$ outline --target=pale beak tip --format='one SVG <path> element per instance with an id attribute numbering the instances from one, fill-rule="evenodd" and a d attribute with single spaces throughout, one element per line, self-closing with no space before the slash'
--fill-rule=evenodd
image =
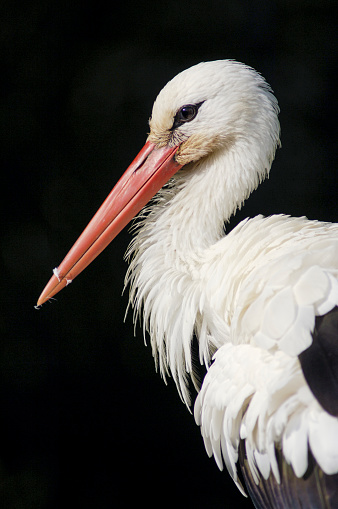
<path id="1" fill-rule="evenodd" d="M 38 308 L 47 301 L 49 297 L 46 294 L 45 288 L 39 298 L 35 307 Z"/>
<path id="2" fill-rule="evenodd" d="M 54 296 L 57 293 L 65 286 L 71 281 L 67 279 L 61 279 L 56 271 L 56 269 L 54 269 L 53 274 L 49 281 L 42 292 L 37 302 L 36 308 L 37 307 L 38 308 L 39 307 Z"/>

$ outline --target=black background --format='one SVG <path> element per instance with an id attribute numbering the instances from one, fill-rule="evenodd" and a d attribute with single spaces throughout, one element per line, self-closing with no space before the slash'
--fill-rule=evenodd
<path id="1" fill-rule="evenodd" d="M 337 179 L 334 167 L 334 149 L 336 143 L 334 101 L 336 95 L 334 75 L 337 57 L 335 49 L 335 1 L 193 1 L 181 0 L 133 2 L 29 0 L 22 2 L 5 0 L 1 4 L 1 168 L 2 172 L 1 253 L 0 464 L 1 484 L 0 507 L 20 509 L 65 507 L 98 508 L 128 507 L 137 502 L 151 508 L 163 506 L 194 508 L 251 507 L 250 502 L 241 497 L 226 472 L 220 473 L 213 460 L 207 458 L 197 425 L 178 397 L 173 382 L 166 386 L 155 371 L 150 349 L 144 347 L 139 326 L 134 340 L 131 315 L 122 323 L 128 295 L 121 296 L 126 265 L 122 258 L 131 236 L 127 230 L 54 302 L 37 311 L 33 306 L 47 280 L 119 177 L 145 142 L 152 102 L 163 85 L 178 72 L 202 60 L 234 58 L 257 68 L 272 86 L 281 106 L 282 143 L 269 179 L 252 196 L 232 224 L 247 215 L 285 213 L 330 221 L 337 220 Z"/>

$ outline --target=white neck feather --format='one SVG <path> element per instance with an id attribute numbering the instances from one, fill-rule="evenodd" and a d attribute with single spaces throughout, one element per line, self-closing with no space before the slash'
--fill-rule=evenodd
<path id="1" fill-rule="evenodd" d="M 137 236 L 133 239 L 127 254 L 131 259 L 125 282 L 131 284 L 130 301 L 135 314 L 143 318 L 144 330 L 149 331 L 153 355 L 163 377 L 171 372 L 183 400 L 189 405 L 189 396 L 187 388 L 187 372 L 194 378 L 191 354 L 191 343 L 194 331 L 199 339 L 200 361 L 208 365 L 213 353 L 220 345 L 214 343 L 224 326 L 217 323 L 218 331 L 212 330 L 215 326 L 215 317 L 208 313 L 200 279 L 203 264 L 207 259 L 208 249 L 224 236 L 224 224 L 265 176 L 270 167 L 273 154 L 263 162 L 258 154 L 249 161 L 255 166 L 247 168 L 248 162 L 242 155 L 247 153 L 248 147 L 235 146 L 218 151 L 195 164 L 191 163 L 182 169 L 168 185 L 158 193 L 154 201 L 139 222 Z"/>

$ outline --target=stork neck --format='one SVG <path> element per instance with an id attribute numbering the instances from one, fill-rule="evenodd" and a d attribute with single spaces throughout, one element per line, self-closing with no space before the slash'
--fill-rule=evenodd
<path id="1" fill-rule="evenodd" d="M 258 183 L 258 175 L 255 182 L 245 181 L 245 176 L 252 175 L 247 168 L 243 168 L 240 158 L 236 158 L 236 153 L 226 150 L 218 150 L 210 156 L 197 163 L 191 163 L 178 172 L 169 187 L 160 192 L 157 202 L 148 220 L 153 224 L 153 230 L 157 243 L 165 242 L 166 248 L 182 258 L 196 254 L 202 255 L 200 251 L 208 248 L 224 236 L 224 224 L 236 211 Z"/>

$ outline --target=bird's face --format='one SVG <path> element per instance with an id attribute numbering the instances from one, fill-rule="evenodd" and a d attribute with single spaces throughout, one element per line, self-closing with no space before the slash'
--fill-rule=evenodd
<path id="1" fill-rule="evenodd" d="M 195 162 L 211 153 L 225 141 L 220 135 L 211 129 L 207 129 L 206 123 L 202 121 L 206 118 L 205 111 L 206 107 L 203 108 L 204 100 L 192 103 L 185 103 L 175 111 L 172 110 L 165 115 L 161 114 L 160 118 L 152 117 L 149 122 L 151 130 L 148 139 L 158 147 L 178 147 L 175 158 L 178 163 L 183 166 L 191 162 Z"/>
<path id="2" fill-rule="evenodd" d="M 152 115 L 149 121 L 150 131 L 148 139 L 158 147 L 178 147 L 175 158 L 179 164 L 185 165 L 191 162 L 195 162 L 213 152 L 218 148 L 230 148 L 236 140 L 250 135 L 250 131 L 257 132 L 264 107 L 264 101 L 267 95 L 267 90 L 264 80 L 255 72 L 242 64 L 231 61 L 217 61 L 213 62 L 204 62 L 184 71 L 171 80 L 160 92 L 153 106 Z"/>
<path id="3" fill-rule="evenodd" d="M 196 161 L 210 153 L 222 142 L 222 136 L 214 111 L 220 95 L 220 88 L 218 84 L 211 89 L 209 81 L 212 77 L 208 76 L 208 80 L 198 79 L 198 75 L 201 70 L 199 65 L 189 70 L 188 77 L 186 71 L 178 75 L 165 86 L 158 96 L 153 106 L 152 115 L 149 121 L 150 131 L 148 139 L 158 147 L 172 146 L 178 148 L 175 158 L 178 163 L 183 165 Z"/>

